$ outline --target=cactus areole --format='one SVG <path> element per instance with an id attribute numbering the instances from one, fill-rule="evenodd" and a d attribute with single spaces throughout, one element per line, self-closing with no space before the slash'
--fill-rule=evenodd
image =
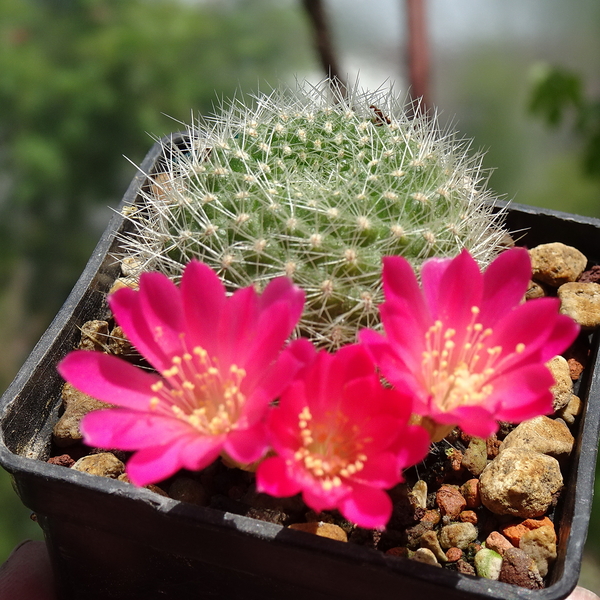
<path id="1" fill-rule="evenodd" d="M 380 328 L 377 307 L 382 300 L 381 277 L 382 256 L 404 255 L 417 269 L 426 258 L 455 256 L 466 247 L 482 267 L 494 259 L 505 233 L 502 227 L 503 214 L 492 213 L 493 195 L 486 190 L 480 155 L 469 156 L 469 144 L 439 129 L 434 115 L 412 118 L 404 100 L 388 88 L 366 93 L 357 86 L 343 99 L 326 80 L 315 86 L 305 83 L 294 89 L 280 89 L 253 98 L 249 105 L 234 100 L 219 113 L 190 127 L 186 147 L 166 149 L 164 170 L 153 176 L 153 185 L 145 192 L 145 206 L 127 207 L 126 213 L 136 226 L 122 237 L 127 252 L 141 271 L 158 270 L 177 279 L 190 259 L 200 259 L 218 272 L 230 292 L 251 284 L 262 288 L 275 277 L 286 275 L 306 292 L 306 308 L 298 330 L 320 347 L 334 349 L 354 340 L 360 327 Z"/>

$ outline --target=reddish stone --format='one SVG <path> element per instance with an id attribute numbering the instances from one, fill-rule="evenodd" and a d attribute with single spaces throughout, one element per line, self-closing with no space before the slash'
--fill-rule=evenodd
<path id="1" fill-rule="evenodd" d="M 527 519 L 521 522 L 505 526 L 500 529 L 500 533 L 506 537 L 513 545 L 518 548 L 522 536 L 526 531 L 535 529 L 545 525 L 551 525 L 554 529 L 554 525 L 548 517 L 544 517 L 543 519 Z"/>
<path id="2" fill-rule="evenodd" d="M 58 456 L 52 457 L 47 460 L 47 463 L 60 466 L 64 466 L 70 468 L 76 461 L 68 454 L 63 454 Z"/>
<path id="3" fill-rule="evenodd" d="M 470 509 L 478 508 L 481 504 L 481 500 L 479 492 L 479 480 L 475 478 L 469 480 L 462 485 L 460 489 L 461 493 L 464 498 L 466 502 L 466 507 Z"/>
<path id="4" fill-rule="evenodd" d="M 496 434 L 494 434 L 486 439 L 486 446 L 488 459 L 492 459 L 496 457 L 499 453 L 499 449 L 501 442 L 497 437 Z"/>
<path id="5" fill-rule="evenodd" d="M 459 520 L 462 522 L 468 522 L 473 524 L 477 524 L 478 520 L 477 514 L 474 511 L 470 510 L 463 510 L 459 515 Z"/>
<path id="6" fill-rule="evenodd" d="M 497 531 L 492 531 L 486 539 L 485 543 L 486 547 L 496 552 L 502 556 L 504 555 L 505 551 L 513 547 L 513 546 L 509 540 Z"/>
<path id="7" fill-rule="evenodd" d="M 450 462 L 451 468 L 454 471 L 458 471 L 461 469 L 463 454 L 460 450 L 456 449 L 452 449 L 451 453 L 447 456 Z"/>
<path id="8" fill-rule="evenodd" d="M 441 516 L 439 510 L 434 509 L 430 509 L 425 511 L 424 515 L 420 519 L 421 522 L 427 522 L 431 523 L 435 525 L 440 522 Z"/>
<path id="9" fill-rule="evenodd" d="M 449 485 L 442 485 L 436 494 L 436 501 L 442 515 L 447 515 L 451 517 L 457 517 L 466 507 L 466 501 L 457 488 Z"/>
<path id="10" fill-rule="evenodd" d="M 453 547 L 454 548 L 449 548 L 446 552 L 446 556 L 449 562 L 455 562 L 461 559 L 463 555 L 463 551 L 459 548 Z"/>

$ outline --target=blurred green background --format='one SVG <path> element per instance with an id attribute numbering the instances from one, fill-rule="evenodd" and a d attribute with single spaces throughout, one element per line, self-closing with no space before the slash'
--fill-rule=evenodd
<path id="1" fill-rule="evenodd" d="M 66 297 L 136 170 L 132 163 L 139 164 L 155 138 L 180 129 L 196 114 L 207 113 L 223 98 L 304 77 L 317 81 L 323 76 L 302 0 L 0 0 L 0 385 L 3 391 Z M 490 186 L 497 193 L 518 202 L 600 217 L 600 4 L 595 0 L 485 0 L 425 0 L 431 62 L 430 99 L 440 114 L 440 122 L 472 140 L 473 151 L 485 150 L 484 166 L 490 169 Z M 404 0 L 323 0 L 341 70 L 351 82 L 359 75 L 363 87 L 377 87 L 386 80 L 400 90 L 408 90 L 406 59 L 406 6 Z M 42 535 L 12 490 L 9 476 L 0 470 L 0 563 L 20 540 Z M 600 502 L 596 498 L 581 583 L 600 593 Z"/>

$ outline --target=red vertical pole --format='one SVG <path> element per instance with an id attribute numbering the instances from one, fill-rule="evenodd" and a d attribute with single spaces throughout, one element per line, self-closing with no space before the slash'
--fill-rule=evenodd
<path id="1" fill-rule="evenodd" d="M 407 18 L 408 48 L 408 63 L 410 90 L 412 99 L 421 101 L 420 112 L 425 113 L 430 105 L 430 62 L 427 29 L 425 0 L 405 0 Z"/>

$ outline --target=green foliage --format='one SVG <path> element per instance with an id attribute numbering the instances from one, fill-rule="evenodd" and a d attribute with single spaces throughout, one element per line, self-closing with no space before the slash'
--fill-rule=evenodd
<path id="1" fill-rule="evenodd" d="M 123 158 L 123 154 L 138 163 L 150 145 L 148 134 L 161 135 L 180 126 L 169 117 L 186 121 L 191 110 L 209 111 L 215 91 L 229 95 L 239 86 L 254 88 L 260 80 L 287 73 L 307 61 L 308 44 L 299 16 L 274 2 L 189 4 L 168 0 L 77 0 L 49 2 L 45 0 L 0 0 L 0 180 L 4 192 L 0 200 L 0 267 L 7 269 L 16 255 L 29 257 L 37 269 L 32 280 L 43 293 L 38 296 L 37 308 L 63 298 L 98 236 L 89 213 L 94 206 L 116 205 L 135 169 Z"/>
<path id="2" fill-rule="evenodd" d="M 353 89 L 348 99 L 331 94 L 328 80 L 315 87 L 305 85 L 296 90 L 280 89 L 257 97 L 253 106 L 238 101 L 190 130 L 190 141 L 180 152 L 168 153 L 166 172 L 159 175 L 143 209 L 127 209 L 137 233 L 125 235 L 124 243 L 141 270 L 158 269 L 176 277 L 191 258 L 199 258 L 219 272 L 230 289 L 259 284 L 281 275 L 292 277 L 306 292 L 306 306 L 299 328 L 321 346 L 332 348 L 354 340 L 359 327 L 379 326 L 378 305 L 382 300 L 380 274 L 383 255 L 404 255 L 416 266 L 430 256 L 454 256 L 465 246 L 484 265 L 495 255 L 504 232 L 487 202 L 492 196 L 485 189 L 478 156 L 469 157 L 467 145 L 438 130 L 434 118 L 408 116 L 402 99 L 383 89 L 373 93 Z"/>
<path id="3" fill-rule="evenodd" d="M 574 130 L 583 143 L 582 156 L 582 165 L 585 173 L 596 178 L 600 178 L 600 100 L 587 98 L 583 90 L 584 86 L 581 77 L 577 74 L 560 67 L 545 65 L 538 65 L 533 72 L 534 82 L 530 93 L 529 106 L 530 112 L 543 120 L 551 127 L 557 127 L 566 121 L 568 115 L 572 116 Z"/>

